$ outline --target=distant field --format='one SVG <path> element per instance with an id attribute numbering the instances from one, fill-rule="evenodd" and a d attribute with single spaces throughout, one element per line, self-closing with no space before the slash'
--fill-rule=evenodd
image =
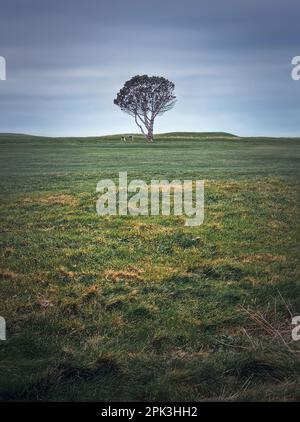
<path id="1" fill-rule="evenodd" d="M 1 221 L 0 314 L 7 320 L 7 341 L 0 341 L 0 399 L 5 400 L 171 400 L 300 400 L 300 342 L 291 341 L 291 315 L 300 315 L 299 248 L 299 223 L 300 139 L 244 138 L 222 133 L 171 133 L 158 136 L 151 146 L 137 136 L 132 144 L 120 142 L 120 136 L 92 138 L 48 138 L 0 134 L 0 209 Z M 117 180 L 119 171 L 127 171 L 130 178 L 141 178 L 148 182 L 153 178 L 182 179 L 205 179 L 205 224 L 195 228 L 183 227 L 184 217 L 99 217 L 95 211 L 97 182 L 105 177 Z"/>

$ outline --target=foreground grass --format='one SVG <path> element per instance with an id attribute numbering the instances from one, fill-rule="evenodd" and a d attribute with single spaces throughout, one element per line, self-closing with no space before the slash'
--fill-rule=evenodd
<path id="1" fill-rule="evenodd" d="M 0 343 L 0 398 L 7 400 L 299 400 L 299 343 L 291 341 L 291 315 L 300 315 L 299 261 L 297 254 L 297 236 L 299 229 L 299 140 L 243 139 L 216 135 L 212 138 L 195 134 L 169 134 L 152 145 L 143 144 L 138 140 L 130 145 L 122 145 L 115 136 L 98 139 L 44 139 L 13 136 L 0 136 L 1 160 L 1 291 L 0 315 L 6 317 L 8 341 Z M 155 177 L 205 179 L 205 220 L 203 225 L 195 228 L 184 227 L 184 217 L 98 217 L 95 211 L 96 182 L 105 177 L 116 179 L 120 170 L 127 170 L 131 178 L 138 176 L 147 181 Z"/>

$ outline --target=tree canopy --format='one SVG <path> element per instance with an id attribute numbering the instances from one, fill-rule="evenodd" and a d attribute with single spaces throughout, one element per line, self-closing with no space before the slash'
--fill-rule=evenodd
<path id="1" fill-rule="evenodd" d="M 127 113 L 134 117 L 136 124 L 149 142 L 153 141 L 153 133 L 154 121 L 157 116 L 160 115 L 173 108 L 176 101 L 176 97 L 174 94 L 175 84 L 164 77 L 143 75 L 137 75 L 126 81 L 123 87 L 119 92 L 114 100 L 114 104 L 120 107 L 122 111 Z"/>

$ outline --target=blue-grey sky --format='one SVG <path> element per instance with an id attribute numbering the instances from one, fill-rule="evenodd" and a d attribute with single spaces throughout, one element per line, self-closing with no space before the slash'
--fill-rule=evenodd
<path id="1" fill-rule="evenodd" d="M 300 82 L 291 79 L 292 57 L 300 55 L 300 34 L 299 30 L 300 0 L 294 0 L 107 0 L 0 0 L 0 56 L 5 56 L 7 63 L 7 81 L 0 81 L 0 132 L 22 132 L 45 135 L 78 136 L 133 132 L 138 131 L 131 117 L 123 113 L 113 103 L 114 97 L 125 81 L 137 74 L 164 75 L 175 83 L 178 101 L 174 109 L 156 120 L 155 132 L 184 131 L 227 131 L 242 135 L 300 136 Z"/>

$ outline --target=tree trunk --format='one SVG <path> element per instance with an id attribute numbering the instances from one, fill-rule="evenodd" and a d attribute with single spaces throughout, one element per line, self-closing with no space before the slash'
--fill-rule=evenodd
<path id="1" fill-rule="evenodd" d="M 148 130 L 147 137 L 146 137 L 148 142 L 153 142 L 153 123 L 155 122 L 151 121 L 150 122 L 150 126 L 149 124 Z"/>

